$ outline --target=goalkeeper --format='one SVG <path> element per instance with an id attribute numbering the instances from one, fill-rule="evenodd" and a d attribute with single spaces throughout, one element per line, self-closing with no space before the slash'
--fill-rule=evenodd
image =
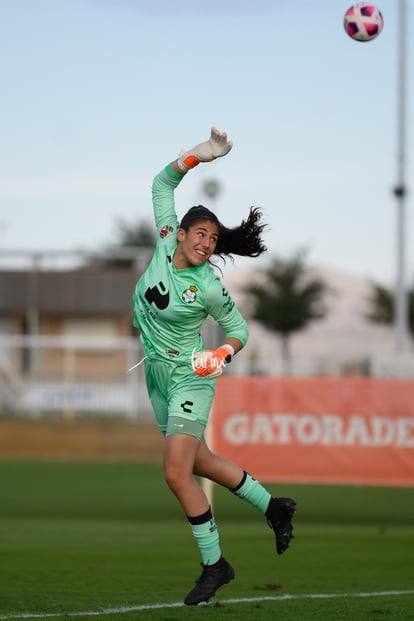
<path id="1" fill-rule="evenodd" d="M 133 297 L 134 326 L 139 329 L 145 355 L 146 384 L 159 429 L 165 437 L 163 459 L 166 482 L 180 503 L 189 523 L 200 552 L 203 570 L 194 587 L 183 600 L 186 605 L 194 605 L 208 601 L 220 587 L 234 578 L 235 571 L 222 555 L 217 528 L 207 497 L 194 476 L 205 477 L 225 487 L 260 511 L 275 532 L 277 553 L 282 555 L 293 537 L 292 517 L 295 510 L 295 500 L 288 498 L 273 498 L 263 486 L 239 466 L 210 451 L 203 435 L 215 392 L 216 379 L 231 360 L 245 345 L 248 335 L 247 325 L 227 290 L 212 268 L 211 260 L 215 255 L 224 259 L 236 255 L 255 257 L 267 251 L 262 239 L 261 211 L 252 207 L 246 220 L 234 228 L 226 228 L 210 210 L 202 206 L 191 207 L 179 223 L 175 210 L 174 192 L 188 171 L 202 162 L 210 162 L 229 153 L 233 145 L 225 134 L 212 127 L 210 139 L 198 145 L 169 164 L 154 178 L 152 189 L 154 215 L 158 238 L 153 258 L 137 283 Z M 211 316 L 225 332 L 225 342 L 214 351 L 205 350 L 200 330 L 207 316 Z"/>

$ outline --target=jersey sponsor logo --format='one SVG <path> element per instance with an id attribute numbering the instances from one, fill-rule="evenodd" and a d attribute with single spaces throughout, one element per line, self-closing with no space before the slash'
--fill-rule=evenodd
<path id="1" fill-rule="evenodd" d="M 187 290 L 182 293 L 182 299 L 187 303 L 193 303 L 196 299 L 196 294 L 198 290 L 198 289 L 195 285 L 191 285 Z"/>
<path id="2" fill-rule="evenodd" d="M 170 359 L 174 359 L 177 355 L 178 356 L 180 352 L 176 350 L 170 349 L 168 349 L 167 348 L 166 353 Z"/>
<path id="3" fill-rule="evenodd" d="M 158 309 L 162 310 L 168 307 L 169 301 L 169 293 L 162 281 L 160 281 L 157 286 L 152 287 L 148 287 L 145 293 L 145 298 L 149 304 L 153 303 Z"/>
<path id="4" fill-rule="evenodd" d="M 227 310 L 227 314 L 230 313 L 233 308 L 235 304 L 226 288 L 223 287 L 222 292 L 222 294 L 226 301 L 223 304 L 223 308 Z"/>
<path id="5" fill-rule="evenodd" d="M 159 230 L 159 234 L 162 240 L 169 236 L 172 232 L 173 234 L 174 229 L 171 225 L 167 225 L 160 228 L 162 229 Z"/>

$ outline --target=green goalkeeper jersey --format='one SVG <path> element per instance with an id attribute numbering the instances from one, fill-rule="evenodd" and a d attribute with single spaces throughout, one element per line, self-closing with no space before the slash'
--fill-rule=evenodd
<path id="1" fill-rule="evenodd" d="M 228 292 L 208 262 L 186 269 L 176 269 L 173 263 L 173 258 L 177 245 L 177 233 L 179 224 L 175 210 L 174 191 L 183 178 L 169 164 L 154 178 L 152 192 L 154 215 L 158 236 L 155 251 L 149 266 L 138 281 L 133 296 L 134 326 L 139 329 L 145 353 L 148 359 L 171 360 L 190 365 L 193 351 L 201 351 L 205 348 L 200 332 L 203 323 L 209 315 L 220 325 L 227 337 L 237 338 L 245 345 L 248 335 L 247 325 Z"/>

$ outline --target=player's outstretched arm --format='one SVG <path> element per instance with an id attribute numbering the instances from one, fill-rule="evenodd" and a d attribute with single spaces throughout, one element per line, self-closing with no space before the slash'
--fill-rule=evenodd
<path id="1" fill-rule="evenodd" d="M 221 132 L 216 128 L 212 126 L 210 139 L 197 145 L 188 151 L 182 152 L 177 160 L 173 162 L 173 166 L 177 171 L 185 174 L 189 169 L 193 168 L 202 162 L 210 162 L 218 158 L 226 155 L 232 149 L 233 143 L 228 140 L 227 132 Z"/>

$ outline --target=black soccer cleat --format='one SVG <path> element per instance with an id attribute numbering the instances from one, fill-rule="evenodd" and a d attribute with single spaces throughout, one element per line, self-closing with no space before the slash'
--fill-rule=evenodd
<path id="1" fill-rule="evenodd" d="M 276 550 L 279 555 L 283 554 L 288 549 L 290 541 L 294 538 L 293 533 L 292 519 L 296 509 L 296 501 L 290 498 L 285 498 L 271 498 L 266 514 L 267 521 L 270 527 L 274 531 L 276 539 Z"/>
<path id="2" fill-rule="evenodd" d="M 235 576 L 235 572 L 232 566 L 222 557 L 214 566 L 206 566 L 202 564 L 203 572 L 196 581 L 196 585 L 189 594 L 185 597 L 184 602 L 187 605 L 196 605 L 202 602 L 208 602 L 210 598 L 214 595 L 219 588 L 225 584 L 229 583 Z"/>

